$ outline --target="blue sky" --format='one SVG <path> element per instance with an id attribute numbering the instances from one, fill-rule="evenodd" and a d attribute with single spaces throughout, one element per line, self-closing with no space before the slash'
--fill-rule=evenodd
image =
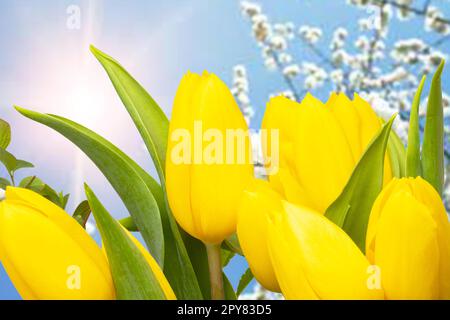
<path id="1" fill-rule="evenodd" d="M 56 189 L 72 193 L 69 211 L 83 198 L 82 182 L 88 182 L 115 217 L 127 216 L 126 211 L 115 193 L 98 171 L 72 144 L 51 130 L 22 117 L 13 110 L 12 104 L 68 117 L 85 125 L 109 139 L 152 173 L 154 169 L 138 134 L 104 72 L 89 52 L 88 45 L 92 43 L 117 59 L 143 84 L 169 116 L 173 97 L 180 79 L 187 70 L 199 72 L 206 69 L 217 74 L 227 83 L 231 83 L 232 67 L 237 64 L 246 64 L 251 86 L 250 96 L 257 112 L 253 126 L 258 126 L 269 93 L 283 88 L 281 78 L 266 71 L 260 58 L 259 49 L 253 41 L 249 23 L 241 17 L 238 1 L 222 0 L 157 1 L 87 0 L 2 0 L 0 4 L 0 117 L 6 119 L 13 127 L 13 139 L 10 149 L 17 157 L 34 162 L 36 169 L 24 171 L 24 175 L 37 174 Z M 281 1 L 259 1 L 273 21 L 291 20 L 297 24 L 305 23 L 323 27 L 327 40 L 336 27 L 342 25 L 356 26 L 356 18 L 364 13 L 346 5 L 344 0 L 335 1 L 317 0 L 287 0 L 281 5 Z M 73 4 L 81 6 L 81 30 L 70 30 L 66 27 L 67 7 Z M 0 266 L 0 299 L 13 299 L 19 297 Z M 242 259 L 235 259 L 226 270 L 235 286 L 246 267 Z M 395 33 L 411 36 L 411 26 L 397 25 Z M 420 36 L 429 37 L 421 31 L 416 31 Z M 449 46 L 443 48 L 448 52 Z M 417 25 L 412 27 L 421 30 Z"/>

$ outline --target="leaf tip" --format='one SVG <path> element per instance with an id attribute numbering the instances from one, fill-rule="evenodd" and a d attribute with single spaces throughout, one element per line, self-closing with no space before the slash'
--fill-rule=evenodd
<path id="1" fill-rule="evenodd" d="M 441 59 L 441 61 L 437 68 L 437 69 L 433 77 L 433 81 L 440 80 L 441 76 L 442 73 L 445 65 L 445 59 Z"/>
<path id="2" fill-rule="evenodd" d="M 87 183 L 84 183 L 84 189 L 87 196 L 91 195 L 93 193 L 92 190 Z"/>
<path id="3" fill-rule="evenodd" d="M 102 52 L 92 44 L 90 44 L 89 49 L 93 55 L 97 57 L 97 56 L 101 54 Z"/>
<path id="4" fill-rule="evenodd" d="M 13 108 L 17 111 L 22 114 L 24 114 L 27 110 L 17 105 L 13 105 Z"/>

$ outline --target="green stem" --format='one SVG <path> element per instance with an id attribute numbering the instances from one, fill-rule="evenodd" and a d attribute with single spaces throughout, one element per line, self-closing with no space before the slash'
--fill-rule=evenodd
<path id="1" fill-rule="evenodd" d="M 221 245 L 219 244 L 213 245 L 209 244 L 205 244 L 207 252 L 209 271 L 210 276 L 211 294 L 211 300 L 224 300 L 224 292 L 222 271 L 221 258 Z"/>

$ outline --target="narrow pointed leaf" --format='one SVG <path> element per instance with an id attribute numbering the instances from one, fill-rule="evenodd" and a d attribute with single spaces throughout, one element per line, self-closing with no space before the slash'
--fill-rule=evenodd
<path id="1" fill-rule="evenodd" d="M 95 195 L 86 184 L 85 189 L 87 197 L 101 235 L 106 251 L 116 291 L 117 298 L 121 300 L 165 300 L 165 295 L 156 277 L 153 273 L 145 258 L 120 225 L 106 210 Z"/>
<path id="2" fill-rule="evenodd" d="M 224 293 L 225 300 L 237 300 L 237 296 L 235 291 L 234 290 L 232 285 L 225 273 L 223 272 Z"/>
<path id="3" fill-rule="evenodd" d="M 91 51 L 105 69 L 117 92 L 139 131 L 150 154 L 153 160 L 159 176 L 164 183 L 165 156 L 166 152 L 168 131 L 169 125 L 167 117 L 154 100 L 142 86 L 114 59 L 91 45 Z"/>
<path id="4" fill-rule="evenodd" d="M 230 251 L 239 255 L 243 256 L 243 253 L 239 243 L 238 238 L 236 234 L 233 234 L 224 240 L 222 244 L 222 249 L 224 249 Z"/>
<path id="5" fill-rule="evenodd" d="M 15 108 L 26 117 L 48 126 L 62 134 L 80 148 L 99 168 L 110 182 L 123 201 L 129 212 L 133 216 L 152 255 L 159 264 L 163 266 L 164 250 L 164 243 L 161 219 L 159 212 L 158 206 L 150 189 L 136 170 L 132 163 L 132 160 L 115 147 L 91 131 L 69 120 L 57 116 L 42 114 L 17 107 Z"/>
<path id="6" fill-rule="evenodd" d="M 328 218 L 346 231 L 353 240 L 364 253 L 365 247 L 365 239 L 369 216 L 374 201 L 382 189 L 383 181 L 384 160 L 388 141 L 395 114 L 383 127 L 367 148 L 354 170 L 350 178 L 340 196 L 331 205 L 327 210 L 325 214 Z"/>
<path id="7" fill-rule="evenodd" d="M 428 100 L 427 110 L 422 149 L 422 173 L 424 178 L 442 195 L 444 180 L 444 137 L 443 114 L 441 80 L 441 76 L 445 62 L 443 59 L 433 77 Z"/>
<path id="8" fill-rule="evenodd" d="M 416 177 L 421 175 L 420 143 L 419 115 L 419 110 L 422 92 L 426 78 L 426 76 L 423 76 L 414 97 L 411 109 L 408 136 L 407 158 L 406 165 L 407 172 L 405 173 L 409 177 Z"/>

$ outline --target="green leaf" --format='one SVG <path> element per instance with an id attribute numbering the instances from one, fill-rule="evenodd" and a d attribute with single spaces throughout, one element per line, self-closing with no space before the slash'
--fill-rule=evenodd
<path id="1" fill-rule="evenodd" d="M 156 277 L 153 273 L 144 256 L 119 224 L 106 210 L 89 187 L 85 184 L 85 191 L 91 208 L 101 235 L 106 251 L 116 291 L 117 298 L 121 300 L 147 300 L 151 299 L 164 300 L 165 296 L 163 291 Z"/>
<path id="2" fill-rule="evenodd" d="M 158 105 L 143 87 L 114 59 L 91 45 L 91 51 L 105 69 L 117 92 L 141 135 L 152 158 L 161 181 L 164 185 L 164 179 L 165 157 L 167 146 L 167 142 L 169 123 L 167 117 Z"/>
<path id="3" fill-rule="evenodd" d="M 90 215 L 91 211 L 91 209 L 88 201 L 84 200 L 78 205 L 73 214 L 73 218 L 79 222 L 81 226 L 85 227 Z"/>
<path id="4" fill-rule="evenodd" d="M 59 194 L 59 197 L 61 205 L 62 208 L 65 209 L 69 198 L 69 194 L 64 195 L 61 191 Z"/>
<path id="5" fill-rule="evenodd" d="M 0 188 L 4 190 L 6 190 L 6 187 L 11 185 L 11 182 L 8 180 L 4 178 L 0 178 Z"/>
<path id="6" fill-rule="evenodd" d="M 23 178 L 19 184 L 19 187 L 23 188 L 34 189 L 38 189 L 40 190 L 44 188 L 45 184 L 43 181 L 35 176 L 31 176 Z"/>
<path id="7" fill-rule="evenodd" d="M 31 163 L 23 160 L 17 160 L 16 163 L 16 167 L 15 165 L 14 171 L 16 171 L 23 168 L 32 168 L 35 166 Z"/>
<path id="8" fill-rule="evenodd" d="M 0 147 L 1 149 L 5 149 L 9 146 L 11 139 L 11 129 L 9 123 L 1 119 L 0 120 Z"/>
<path id="9" fill-rule="evenodd" d="M 202 299 L 202 294 L 190 259 L 176 223 L 167 206 L 162 189 L 153 178 L 130 158 L 107 140 L 86 128 L 69 120 L 56 116 L 44 115 L 18 108 L 19 112 L 32 119 L 47 125 L 64 135 L 81 149 L 99 168 L 119 195 L 139 228 L 148 247 L 153 248 L 147 243 L 152 243 L 152 228 L 158 227 L 153 222 L 152 216 L 155 212 L 149 209 L 148 202 L 150 201 L 149 197 L 153 195 L 158 205 L 164 231 L 164 242 L 165 256 L 164 271 L 178 299 Z M 156 255 L 151 251 L 152 255 L 156 260 Z M 139 221 L 136 216 L 141 217 Z M 151 230 L 146 232 L 141 230 Z M 143 224 L 146 228 L 142 229 Z"/>
<path id="10" fill-rule="evenodd" d="M 409 177 L 416 177 L 421 175 L 420 143 L 419 115 L 419 111 L 421 96 L 424 85 L 427 76 L 423 76 L 414 97 L 411 109 L 409 126 L 408 135 L 407 158 L 406 163 L 406 175 Z"/>
<path id="11" fill-rule="evenodd" d="M 121 225 L 129 231 L 132 232 L 137 232 L 139 231 L 132 217 L 125 217 L 127 218 L 120 219 L 119 222 Z"/>
<path id="12" fill-rule="evenodd" d="M 237 296 L 241 296 L 240 295 L 250 283 L 254 278 L 254 276 L 251 271 L 249 267 L 241 277 L 239 282 L 236 294 Z"/>
<path id="13" fill-rule="evenodd" d="M 442 194 L 444 182 L 444 135 L 443 112 L 442 98 L 441 77 L 445 62 L 443 59 L 433 77 L 428 100 L 426 120 L 423 139 L 422 154 L 422 169 L 423 177 L 437 190 L 439 194 Z"/>
<path id="14" fill-rule="evenodd" d="M 17 107 L 15 108 L 25 116 L 31 119 L 46 125 L 60 133 L 79 147 L 96 164 L 118 193 L 128 210 L 131 216 L 133 216 L 152 255 L 159 264 L 163 266 L 164 248 L 164 243 L 161 219 L 159 212 L 158 206 L 149 188 L 141 176 L 137 172 L 132 160 L 111 144 L 91 131 L 69 120 L 58 116 L 42 114 Z"/>
<path id="15" fill-rule="evenodd" d="M 344 189 L 340 195 L 331 205 L 326 211 L 325 216 L 342 228 L 353 240 L 364 253 L 365 251 L 365 240 L 368 221 L 373 203 L 380 192 L 383 184 L 383 179 L 384 161 L 388 139 L 395 116 L 395 114 L 381 129 L 377 135 L 372 141 L 358 163 Z"/>

